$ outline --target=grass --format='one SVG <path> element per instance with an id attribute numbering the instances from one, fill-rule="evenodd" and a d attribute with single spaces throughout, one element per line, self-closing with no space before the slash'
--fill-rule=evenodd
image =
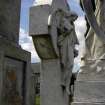
<path id="1" fill-rule="evenodd" d="M 36 96 L 36 105 L 40 105 L 40 96 Z"/>

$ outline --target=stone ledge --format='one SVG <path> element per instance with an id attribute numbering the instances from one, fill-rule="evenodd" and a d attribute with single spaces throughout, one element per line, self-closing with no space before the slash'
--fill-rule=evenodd
<path id="1" fill-rule="evenodd" d="M 105 82 L 99 81 L 101 82 L 93 81 L 77 81 L 75 84 L 75 89 L 74 98 L 74 102 L 84 102 L 89 103 L 87 102 L 94 103 L 104 103 L 105 101 Z"/>
<path id="2" fill-rule="evenodd" d="M 70 105 L 105 105 L 105 103 L 93 103 L 87 102 L 89 103 L 79 102 L 75 102 Z"/>

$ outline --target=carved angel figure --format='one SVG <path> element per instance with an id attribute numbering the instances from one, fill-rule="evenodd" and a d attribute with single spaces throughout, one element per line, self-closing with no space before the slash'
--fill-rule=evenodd
<path id="1" fill-rule="evenodd" d="M 75 45 L 78 44 L 79 44 L 75 31 L 74 23 L 73 23 L 77 18 L 77 17 L 76 13 L 74 13 L 70 11 L 70 13 L 68 13 L 62 14 L 62 17 L 60 19 L 60 23 L 57 28 L 58 28 L 58 45 L 60 58 L 61 66 L 62 78 L 61 82 L 62 81 L 61 85 L 66 89 L 66 91 L 69 95 L 71 94 L 70 89 L 70 85 L 72 73 L 72 71 L 74 63 L 74 57 L 78 56 L 77 55 L 77 50 L 75 49 Z"/>

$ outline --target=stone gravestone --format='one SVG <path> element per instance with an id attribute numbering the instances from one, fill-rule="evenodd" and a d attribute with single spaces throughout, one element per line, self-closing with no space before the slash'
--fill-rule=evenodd
<path id="1" fill-rule="evenodd" d="M 82 59 L 85 63 L 85 65 L 81 67 L 81 71 L 78 75 L 77 82 L 76 80 L 75 86 L 74 101 L 72 105 L 105 105 L 105 45 L 104 47 L 105 43 L 105 10 L 105 0 L 94 0 L 96 8 L 95 13 L 94 13 L 92 9 L 93 8 L 91 3 L 93 2 L 90 0 L 81 0 L 84 7 L 84 9 L 86 13 L 86 15 L 89 21 L 90 26 L 91 26 L 87 36 L 86 39 L 86 53 L 84 57 Z"/>
<path id="2" fill-rule="evenodd" d="M 0 0 L 0 105 L 29 105 L 29 88 L 30 64 L 30 53 L 25 51 L 21 49 L 18 43 L 19 41 L 19 32 L 20 14 L 21 4 L 21 0 Z"/>
<path id="3" fill-rule="evenodd" d="M 36 101 L 37 96 L 39 99 L 40 95 L 39 97 L 40 93 L 40 63 L 39 62 L 37 63 L 32 63 L 31 66 L 32 72 L 31 79 L 31 83 L 30 96 L 30 101 L 31 105 L 36 105 L 37 101 L 36 103 L 37 99 Z"/>
<path id="4" fill-rule="evenodd" d="M 32 36 L 35 47 L 38 54 L 41 59 L 41 76 L 40 91 L 41 105 L 69 105 L 69 95 L 71 95 L 71 91 L 69 89 L 70 81 L 72 73 L 73 62 L 74 58 L 74 50 L 75 44 L 78 44 L 77 38 L 74 30 L 74 26 L 73 22 L 77 17 L 77 15 L 69 10 L 69 8 L 66 0 L 52 0 L 48 5 L 46 1 L 44 5 L 44 0 L 42 0 L 42 3 L 40 0 L 37 0 L 38 5 L 30 7 L 30 22 L 29 31 L 31 36 Z"/>

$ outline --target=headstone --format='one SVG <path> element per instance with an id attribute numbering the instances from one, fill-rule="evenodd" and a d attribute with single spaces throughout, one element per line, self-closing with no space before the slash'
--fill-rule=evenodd
<path id="1" fill-rule="evenodd" d="M 19 42 L 18 44 L 19 38 L 19 32 L 20 14 L 21 4 L 21 0 L 0 0 L 0 37 L 0 105 L 30 105 L 29 102 L 29 90 L 30 72 L 30 53 L 21 49 L 21 47 L 19 47 Z"/>
<path id="2" fill-rule="evenodd" d="M 11 104 L 15 105 L 14 103 L 16 103 L 16 105 L 22 105 L 20 104 L 25 105 L 29 105 L 28 100 L 29 102 L 29 90 L 30 74 L 30 53 L 27 52 L 21 49 L 11 45 L 10 42 L 5 41 L 1 39 L 0 40 L 0 52 L 1 50 L 0 57 L 1 58 L 0 61 L 1 66 L 0 69 L 0 79 L 1 77 L 0 82 L 0 104 L 3 105 L 10 105 L 8 104 L 13 105 Z M 8 93 L 9 95 L 9 91 L 10 92 L 12 91 L 11 95 L 7 96 Z M 15 100 L 15 98 L 17 99 L 16 97 L 20 98 L 17 100 Z M 11 99 L 11 96 L 13 100 L 12 101 L 8 99 Z"/>
<path id="3" fill-rule="evenodd" d="M 31 83 L 30 96 L 30 101 L 31 105 L 36 105 L 37 101 L 37 98 L 41 97 L 40 96 L 40 63 L 33 63 L 31 64 L 32 72 L 31 79 Z"/>
<path id="4" fill-rule="evenodd" d="M 67 3 L 65 0 L 52 0 L 50 4 L 49 1 L 47 5 L 46 0 L 44 5 L 44 0 L 37 0 L 37 2 L 39 1 L 38 5 L 32 6 L 30 9 L 30 21 L 29 32 L 33 39 L 34 44 L 37 52 L 39 56 L 41 59 L 41 70 L 40 97 L 41 98 L 40 101 L 41 105 L 69 105 L 69 96 L 71 93 L 69 90 L 69 85 L 72 73 L 73 62 L 74 58 L 74 47 L 76 43 L 77 45 L 77 38 L 74 29 L 74 24 L 70 24 L 77 18 L 77 15 L 69 10 Z M 60 48 L 57 47 L 59 46 Z M 62 67 L 60 66 L 63 65 Z"/>
<path id="5" fill-rule="evenodd" d="M 30 84 L 30 99 L 29 100 L 31 105 L 36 105 L 36 77 L 32 72 L 31 77 L 30 81 L 31 79 Z"/>
<path id="6" fill-rule="evenodd" d="M 81 59 L 85 61 L 85 65 L 81 67 L 81 71 L 78 75 L 77 80 L 75 84 L 75 90 L 74 97 L 74 101 L 72 105 L 105 105 L 105 89 L 104 91 L 105 85 L 105 51 L 104 44 L 105 38 L 104 40 L 105 35 L 103 34 L 105 31 L 105 26 L 104 22 L 105 16 L 104 17 L 105 10 L 104 12 L 105 6 L 105 0 L 99 1 L 101 0 L 95 0 L 96 5 L 96 9 L 95 11 L 96 19 L 95 17 L 90 3 L 92 2 L 89 0 L 82 0 L 83 4 L 85 5 L 84 8 L 87 15 L 88 20 L 91 25 L 89 32 L 86 39 L 86 47 L 87 52 L 84 58 Z M 97 33 L 97 29 L 99 30 Z M 90 10 L 91 8 L 91 12 Z"/>

